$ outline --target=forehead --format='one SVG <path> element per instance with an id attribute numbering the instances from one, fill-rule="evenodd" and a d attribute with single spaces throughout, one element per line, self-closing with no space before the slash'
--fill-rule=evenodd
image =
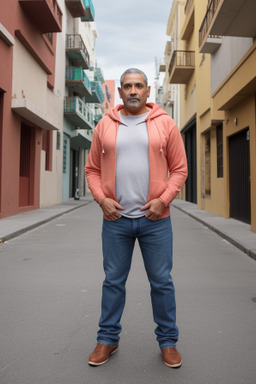
<path id="1" fill-rule="evenodd" d="M 141 83 L 145 85 L 145 80 L 142 74 L 138 73 L 129 73 L 125 75 L 123 79 L 123 84 L 134 83 Z"/>

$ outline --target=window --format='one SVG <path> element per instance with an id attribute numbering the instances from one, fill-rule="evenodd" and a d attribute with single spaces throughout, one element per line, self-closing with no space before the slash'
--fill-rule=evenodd
<path id="1" fill-rule="evenodd" d="M 53 33 L 47 32 L 49 33 L 45 33 L 45 35 L 52 46 L 53 44 Z"/>
<path id="2" fill-rule="evenodd" d="M 52 160 L 52 133 L 51 131 L 43 130 L 42 133 L 42 150 L 46 151 L 45 152 L 45 170 L 50 171 L 52 170 L 52 164 L 51 166 Z"/>
<path id="3" fill-rule="evenodd" d="M 63 173 L 66 173 L 67 171 L 67 144 L 68 142 L 66 138 L 64 136 L 63 143 Z"/>
<path id="4" fill-rule="evenodd" d="M 56 149 L 59 150 L 61 149 L 61 134 L 58 130 L 57 132 L 56 141 Z"/>
<path id="5" fill-rule="evenodd" d="M 223 176 L 223 124 L 221 124 L 216 127 L 216 134 L 217 152 L 217 178 L 222 178 Z"/>

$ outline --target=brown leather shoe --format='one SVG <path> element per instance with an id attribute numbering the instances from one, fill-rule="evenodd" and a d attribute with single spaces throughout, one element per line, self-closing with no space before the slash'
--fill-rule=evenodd
<path id="1" fill-rule="evenodd" d="M 180 367 L 182 363 L 182 360 L 180 355 L 176 348 L 170 347 L 166 348 L 161 350 L 162 354 L 164 363 L 169 367 L 176 368 Z"/>
<path id="2" fill-rule="evenodd" d="M 118 348 L 118 345 L 112 346 L 100 343 L 97 343 L 97 345 L 93 352 L 91 354 L 88 361 L 88 364 L 92 366 L 98 366 L 103 364 L 107 362 L 110 356 L 116 352 Z"/>

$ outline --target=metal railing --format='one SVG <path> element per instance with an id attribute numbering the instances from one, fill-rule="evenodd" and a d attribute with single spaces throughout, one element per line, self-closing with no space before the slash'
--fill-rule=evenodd
<path id="1" fill-rule="evenodd" d="M 95 67 L 94 70 L 94 80 L 96 81 L 100 81 L 98 82 L 104 83 L 104 78 L 103 73 L 100 67 Z"/>
<path id="2" fill-rule="evenodd" d="M 105 97 L 100 84 L 98 81 L 93 81 L 91 82 L 91 86 L 92 94 L 94 91 L 100 104 L 104 102 L 105 98 Z"/>
<path id="3" fill-rule="evenodd" d="M 195 51 L 189 51 L 179 50 L 175 50 L 173 53 L 169 68 L 169 75 L 171 75 L 172 71 L 174 66 L 181 67 L 194 67 L 195 65 Z"/>
<path id="4" fill-rule="evenodd" d="M 94 118 L 93 113 L 89 107 L 78 97 L 65 97 L 64 102 L 64 113 L 76 113 L 80 115 L 86 121 L 87 125 L 91 126 L 92 130 L 94 127 Z"/>
<path id="5" fill-rule="evenodd" d="M 214 16 L 216 12 L 216 10 L 221 0 L 211 0 L 208 7 L 204 18 L 200 28 L 199 31 L 199 45 L 200 47 L 202 43 L 205 38 L 208 34 L 209 28 Z"/>
<path id="6" fill-rule="evenodd" d="M 89 79 L 85 73 L 82 67 L 73 67 L 67 66 L 66 69 L 66 80 L 81 81 L 82 81 L 85 87 L 91 92 L 91 83 Z"/>
<path id="7" fill-rule="evenodd" d="M 83 51 L 87 59 L 89 66 L 89 59 L 90 61 L 89 54 L 84 43 L 81 35 L 79 34 L 67 34 L 66 37 L 66 48 L 69 49 L 78 49 Z"/>
<path id="8" fill-rule="evenodd" d="M 92 2 L 92 0 L 83 0 L 85 8 L 90 8 L 91 10 L 91 12 L 93 16 L 94 19 L 95 17 L 95 11 L 94 6 Z"/>

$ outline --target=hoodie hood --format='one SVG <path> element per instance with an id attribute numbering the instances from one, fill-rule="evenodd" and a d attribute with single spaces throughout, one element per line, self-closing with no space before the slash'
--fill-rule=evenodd
<path id="1" fill-rule="evenodd" d="M 168 117 L 168 113 L 166 112 L 156 104 L 154 103 L 147 103 L 146 106 L 151 109 L 146 119 L 146 121 L 152 119 L 152 120 L 158 117 L 163 115 L 167 115 Z M 120 117 L 118 112 L 125 107 L 123 106 L 125 105 L 120 104 L 118 105 L 107 113 L 107 114 L 112 120 L 120 122 Z"/>

